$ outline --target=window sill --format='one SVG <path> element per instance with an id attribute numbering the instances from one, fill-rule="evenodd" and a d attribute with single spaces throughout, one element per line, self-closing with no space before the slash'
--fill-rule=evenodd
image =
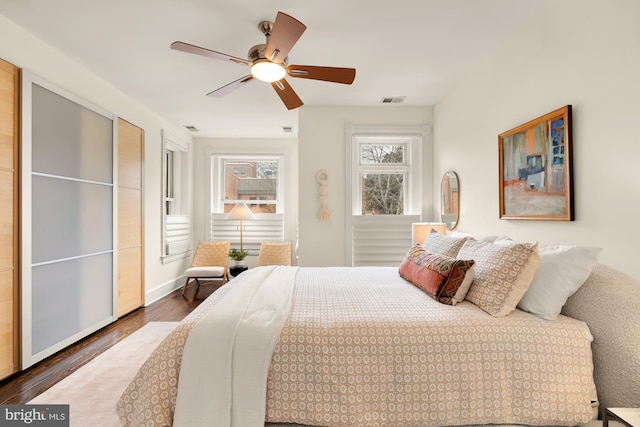
<path id="1" fill-rule="evenodd" d="M 163 255 L 161 258 L 162 264 L 167 264 L 182 259 L 189 257 L 191 254 L 191 250 L 189 250 L 189 251 L 176 254 L 167 255 Z"/>

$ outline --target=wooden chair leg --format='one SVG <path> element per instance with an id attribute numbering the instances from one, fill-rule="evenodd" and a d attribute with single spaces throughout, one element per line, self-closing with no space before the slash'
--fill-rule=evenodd
<path id="1" fill-rule="evenodd" d="M 183 286 L 182 291 L 182 295 L 184 295 L 186 290 L 186 288 L 191 278 L 189 277 L 187 277 L 184 285 Z"/>
<path id="2" fill-rule="evenodd" d="M 197 284 L 196 290 L 194 295 L 194 299 L 196 297 L 200 287 L 201 283 L 199 282 L 198 278 L 194 278 Z"/>
<path id="3" fill-rule="evenodd" d="M 191 279 L 195 280 L 197 284 L 196 290 L 194 295 L 194 299 L 197 294 L 201 285 L 201 283 L 197 277 L 187 277 L 182 289 L 182 295 L 184 295 L 188 284 Z M 226 274 L 221 277 L 220 278 L 214 277 L 210 278 L 213 279 L 221 279 L 222 283 L 220 284 L 224 284 L 229 280 Z"/>

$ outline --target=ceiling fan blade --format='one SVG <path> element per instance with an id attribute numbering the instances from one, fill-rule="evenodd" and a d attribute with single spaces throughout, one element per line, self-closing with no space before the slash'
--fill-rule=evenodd
<path id="1" fill-rule="evenodd" d="M 207 96 L 215 97 L 218 98 L 222 97 L 235 90 L 254 80 L 253 75 L 248 75 L 239 79 L 228 84 L 213 91 L 208 93 Z"/>
<path id="2" fill-rule="evenodd" d="M 304 78 L 339 83 L 346 84 L 350 84 L 355 80 L 356 70 L 353 68 L 325 67 L 319 66 L 289 65 L 286 70 L 289 76 L 299 78 Z"/>
<path id="3" fill-rule="evenodd" d="M 303 103 L 292 88 L 285 79 L 281 79 L 281 80 L 273 82 L 271 84 L 285 105 L 289 110 L 297 108 L 303 105 Z"/>
<path id="4" fill-rule="evenodd" d="M 221 60 L 233 62 L 250 66 L 252 63 L 246 60 L 232 56 L 218 52 L 204 48 L 179 41 L 175 41 L 170 45 L 171 49 L 185 52 L 208 57 Z"/>
<path id="5" fill-rule="evenodd" d="M 289 52 L 301 36 L 306 29 L 306 26 L 296 19 L 282 12 L 278 12 L 271 34 L 269 37 L 265 53 L 266 58 L 273 62 L 282 63 L 287 56 Z"/>

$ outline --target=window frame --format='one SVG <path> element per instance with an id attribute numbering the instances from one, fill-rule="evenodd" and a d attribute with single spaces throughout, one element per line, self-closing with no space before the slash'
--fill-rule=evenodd
<path id="1" fill-rule="evenodd" d="M 192 218 L 190 194 L 191 188 L 190 182 L 189 167 L 190 144 L 163 129 L 162 134 L 162 220 L 161 259 L 164 264 L 188 257 L 192 251 L 193 222 Z M 186 226 L 188 230 L 188 244 L 185 249 L 174 253 L 170 253 L 166 235 L 167 225 L 175 218 L 182 218 L 182 221 L 186 220 Z M 181 213 L 174 213 L 177 209 Z"/>
<path id="2" fill-rule="evenodd" d="M 425 126 L 365 126 L 346 125 L 347 141 L 347 200 L 353 201 L 348 207 L 347 217 L 354 215 L 362 215 L 362 189 L 360 177 L 362 172 L 373 171 L 380 173 L 392 173 L 398 171 L 406 175 L 406 180 L 404 188 L 403 215 L 414 215 L 422 213 L 422 191 L 423 173 L 422 148 L 427 135 L 427 130 Z M 402 144 L 406 147 L 403 164 L 362 164 L 360 155 L 362 145 L 373 144 Z M 348 223 L 349 231 L 352 227 Z"/>

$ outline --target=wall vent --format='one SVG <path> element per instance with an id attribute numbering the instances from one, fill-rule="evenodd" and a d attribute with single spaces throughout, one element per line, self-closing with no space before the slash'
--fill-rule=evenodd
<path id="1" fill-rule="evenodd" d="M 404 96 L 398 96 L 396 97 L 385 97 L 381 98 L 380 103 L 386 104 L 397 103 L 402 103 L 406 97 Z"/>
<path id="2" fill-rule="evenodd" d="M 197 132 L 199 131 L 195 126 L 191 125 L 184 125 L 185 128 L 190 131 Z"/>
<path id="3" fill-rule="evenodd" d="M 294 132 L 293 131 L 293 127 L 291 126 L 282 126 L 282 128 L 283 132 L 288 133 Z"/>

